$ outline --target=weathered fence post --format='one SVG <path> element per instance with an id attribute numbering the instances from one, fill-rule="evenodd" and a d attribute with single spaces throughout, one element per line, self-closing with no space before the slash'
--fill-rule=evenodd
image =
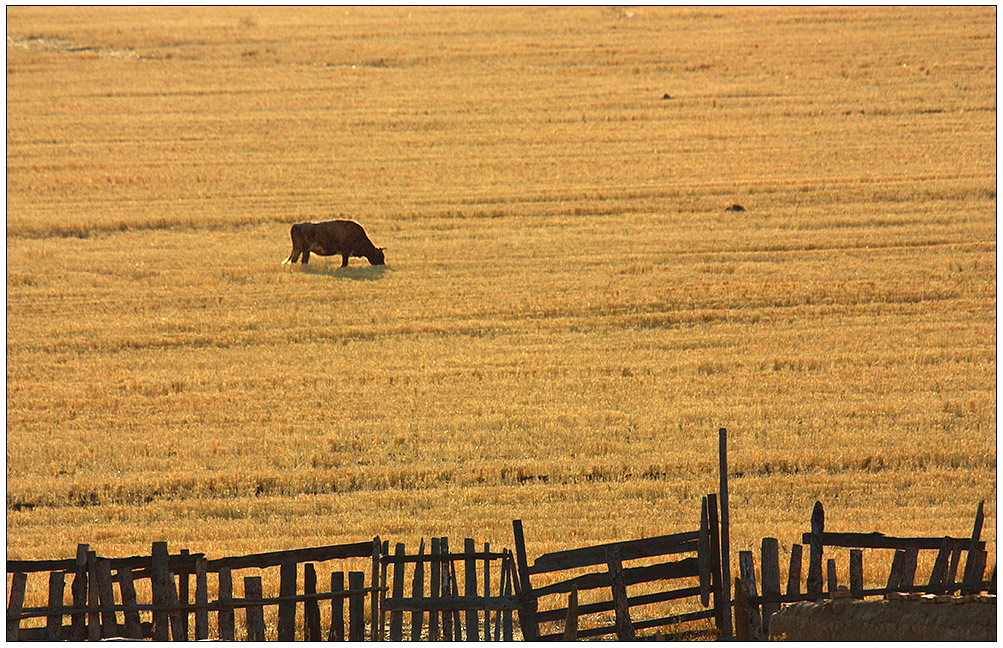
<path id="1" fill-rule="evenodd" d="M 170 577 L 168 569 L 168 550 L 166 542 L 154 542 L 152 546 L 151 567 L 151 584 L 153 605 L 157 607 L 153 613 L 153 641 L 166 641 L 170 640 L 169 617 L 167 607 L 170 601 L 167 593 Z"/>
<path id="2" fill-rule="evenodd" d="M 938 593 L 946 588 L 944 587 L 951 550 L 949 537 L 944 537 L 937 555 L 928 586 L 931 592 Z"/>
<path id="3" fill-rule="evenodd" d="M 903 562 L 900 586 L 904 591 L 912 588 L 914 584 L 917 567 L 918 557 L 918 549 L 915 547 L 906 548 Z"/>
<path id="4" fill-rule="evenodd" d="M 87 606 L 87 592 L 88 588 L 87 575 L 87 556 L 89 548 L 87 544 L 78 544 L 75 562 L 75 573 L 71 588 L 73 607 L 81 610 Z M 73 613 L 71 617 L 71 638 L 75 641 L 82 641 L 87 637 L 86 616 L 82 613 Z"/>
<path id="5" fill-rule="evenodd" d="M 380 579 L 379 583 L 381 600 L 378 637 L 377 641 L 383 641 L 386 635 L 386 615 L 383 609 L 382 601 L 387 597 L 387 572 L 390 565 L 386 559 L 389 555 L 389 541 L 383 540 L 381 547 L 381 556 Z"/>
<path id="6" fill-rule="evenodd" d="M 490 596 L 490 559 L 487 554 L 490 554 L 490 543 L 485 541 L 484 546 L 485 557 L 483 563 L 483 587 L 485 600 Z M 491 633 L 490 612 L 485 601 L 484 616 L 484 641 L 490 641 L 491 637 Z"/>
<path id="7" fill-rule="evenodd" d="M 349 597 L 349 641 L 364 641 L 365 635 L 365 601 L 364 582 L 365 576 L 364 572 L 358 571 L 349 572 L 349 589 L 354 591 Z"/>
<path id="8" fill-rule="evenodd" d="M 727 428 L 719 428 L 719 471 L 720 485 L 719 489 L 721 512 L 721 568 L 723 591 L 722 602 L 723 606 L 722 615 L 724 622 L 722 629 L 722 635 L 729 638 L 732 634 L 731 611 L 731 600 L 730 551 L 730 523 L 728 491 L 727 444 Z"/>
<path id="9" fill-rule="evenodd" d="M 779 557 L 779 540 L 767 537 L 762 539 L 761 550 L 762 593 L 764 597 L 773 596 L 779 597 L 781 593 L 780 584 Z M 762 606 L 762 621 L 763 635 L 768 637 L 771 616 L 781 608 L 779 602 L 764 602 Z"/>
<path id="10" fill-rule="evenodd" d="M 179 552 L 182 559 L 182 566 L 177 570 L 178 586 L 177 599 L 180 606 L 184 607 L 188 605 L 190 600 L 189 594 L 190 584 L 190 572 L 186 565 L 186 559 L 190 558 L 190 553 L 189 549 L 183 549 Z M 182 636 L 187 640 L 189 632 L 189 611 L 183 611 L 180 616 Z"/>
<path id="11" fill-rule="evenodd" d="M 761 626 L 761 613 L 757 604 L 748 603 L 748 597 L 757 597 L 757 589 L 753 555 L 751 551 L 739 551 L 739 563 L 741 582 L 745 591 L 748 613 L 747 613 L 750 638 L 754 639 L 762 635 Z"/>
<path id="12" fill-rule="evenodd" d="M 415 564 L 413 574 L 411 592 L 412 598 L 420 600 L 424 597 L 424 539 L 421 537 L 418 555 L 418 559 Z M 424 621 L 424 616 L 422 610 L 414 610 L 411 615 L 411 641 L 420 641 L 422 629 Z"/>
<path id="13" fill-rule="evenodd" d="M 469 597 L 477 597 L 477 583 L 476 564 L 474 556 L 475 550 L 475 541 L 471 538 L 465 538 L 464 541 L 464 577 L 465 582 L 464 591 L 464 596 Z M 467 609 L 465 613 L 466 641 L 470 642 L 479 640 L 478 614 L 476 609 Z"/>
<path id="14" fill-rule="evenodd" d="M 118 578 L 120 591 L 123 605 L 127 608 L 135 608 L 137 602 L 132 569 L 126 567 L 118 568 Z M 142 631 L 140 615 L 138 609 L 127 609 L 124 614 L 124 637 L 134 639 L 142 639 Z"/>
<path id="15" fill-rule="evenodd" d="M 615 622 L 618 640 L 623 641 L 635 641 L 635 631 L 631 621 L 619 548 L 615 545 L 605 550 L 607 564 L 608 568 L 615 613 Z"/>
<path id="16" fill-rule="evenodd" d="M 822 537 L 824 530 L 824 510 L 821 502 L 816 500 L 811 517 L 811 528 L 809 550 L 809 567 L 807 581 L 807 593 L 815 596 L 817 600 L 822 598 L 822 554 L 823 550 Z"/>
<path id="17" fill-rule="evenodd" d="M 92 609 L 99 607 L 99 593 L 97 583 L 96 554 L 94 551 L 88 551 L 88 605 Z M 101 639 L 101 631 L 100 616 L 98 612 L 92 611 L 87 614 L 88 638 L 89 641 L 97 641 Z"/>
<path id="18" fill-rule="evenodd" d="M 577 588 L 573 588 L 569 595 L 567 612 L 565 620 L 565 626 L 562 641 L 577 641 L 578 621 L 578 592 Z"/>
<path id="19" fill-rule="evenodd" d="M 321 641 L 321 619 L 318 599 L 307 599 L 304 603 L 305 641 Z M 309 595 L 317 593 L 317 580 L 315 567 L 311 562 L 304 564 L 304 594 Z"/>
<path id="20" fill-rule="evenodd" d="M 703 496 L 701 506 L 701 519 L 699 533 L 697 558 L 698 562 L 699 581 L 701 605 L 708 606 L 710 602 L 711 578 L 710 556 L 711 552 L 709 542 L 710 533 L 709 529 L 707 496 Z"/>
<path id="21" fill-rule="evenodd" d="M 451 562 L 444 560 L 441 564 L 440 570 L 441 586 L 440 591 L 443 597 L 449 597 L 452 591 L 450 584 L 450 568 Z M 443 608 L 441 629 L 442 635 L 441 639 L 445 641 L 451 641 L 454 639 L 453 634 L 453 624 L 451 611 Z M 449 551 L 447 537 L 440 537 L 440 551 L 443 556 L 448 555 Z"/>
<path id="22" fill-rule="evenodd" d="M 525 641 L 536 641 L 538 637 L 538 627 L 536 619 L 537 602 L 532 592 L 528 570 L 528 566 L 522 522 L 521 520 L 513 520 L 513 526 L 518 574 L 516 593 L 520 599 L 519 614 L 520 624 Z"/>
<path id="23" fill-rule="evenodd" d="M 398 601 L 403 597 L 404 589 L 404 565 L 403 559 L 405 552 L 405 547 L 404 543 L 397 543 L 396 545 L 393 566 L 393 582 L 392 597 Z M 390 640 L 394 642 L 398 642 L 402 641 L 403 635 L 402 627 L 403 621 L 403 612 L 398 609 L 392 609 L 390 616 Z"/>
<path id="24" fill-rule="evenodd" d="M 751 615 L 743 586 L 741 577 L 736 577 L 734 580 L 735 604 L 734 608 L 735 620 L 735 639 L 740 642 L 748 642 L 752 638 L 750 633 L 749 620 Z"/>
<path id="25" fill-rule="evenodd" d="M 343 641 L 345 638 L 344 615 L 344 606 L 345 600 L 344 596 L 333 596 L 331 600 L 332 609 L 331 614 L 331 624 L 328 636 L 328 641 Z M 331 572 L 331 590 L 332 594 L 345 591 L 344 572 Z M 374 638 L 377 635 L 375 626 L 371 631 Z M 376 585 L 376 581 L 374 581 L 374 588 Z"/>
<path id="26" fill-rule="evenodd" d="M 208 566 L 207 561 L 203 555 L 196 558 L 195 567 L 196 584 L 195 597 L 195 602 L 197 607 L 195 611 L 195 639 L 199 641 L 208 639 L 209 634 L 208 615 L 208 587 L 207 580 Z"/>
<path id="27" fill-rule="evenodd" d="M 296 619 L 296 600 L 283 600 L 278 603 L 278 622 L 277 627 L 278 641 L 295 641 Z M 291 560 L 280 563 L 280 597 L 295 597 L 297 593 L 297 563 Z"/>
<path id="28" fill-rule="evenodd" d="M 506 573 L 504 593 L 505 596 L 512 596 L 514 591 L 514 584 L 518 577 L 516 573 L 515 560 L 511 550 L 505 550 L 506 557 L 503 560 L 503 565 L 507 566 L 507 569 L 504 568 Z M 507 609 L 502 613 L 503 640 L 509 642 L 513 641 L 513 614 L 511 610 Z"/>
<path id="29" fill-rule="evenodd" d="M 245 609 L 245 621 L 247 628 L 247 641 L 265 641 L 265 626 L 262 605 L 247 605 Z M 257 576 L 244 577 L 244 597 L 249 600 L 262 599 L 263 595 L 263 591 L 261 577 Z"/>
<path id="30" fill-rule="evenodd" d="M 717 494 L 707 494 L 709 541 L 712 581 L 713 607 L 715 611 L 715 627 L 723 633 L 725 610 L 720 538 L 719 529 L 718 502 Z"/>
<path id="31" fill-rule="evenodd" d="M 836 567 L 836 559 L 827 559 L 826 564 L 826 575 L 827 591 L 832 598 L 838 589 L 838 579 Z"/>
<path id="32" fill-rule="evenodd" d="M 984 518 L 984 499 L 978 506 L 970 542 L 962 580 L 962 594 L 974 593 L 978 591 L 984 568 L 984 559 L 980 554 L 979 544 Z"/>
<path id="33" fill-rule="evenodd" d="M 381 540 L 378 535 L 373 537 L 373 549 L 371 575 L 371 582 L 373 590 L 370 595 L 370 615 L 371 619 L 370 632 L 370 640 L 375 641 L 378 637 L 378 629 L 380 612 L 380 602 L 383 592 L 378 589 L 379 581 L 379 574 L 381 551 Z"/>
<path id="34" fill-rule="evenodd" d="M 897 592 L 901 585 L 903 565 L 905 561 L 905 550 L 896 550 L 894 556 L 888 579 L 886 585 L 886 589 Z"/>
<path id="35" fill-rule="evenodd" d="M 434 603 L 439 597 L 441 582 L 439 554 L 440 552 L 440 538 L 434 537 L 430 540 L 431 546 L 430 550 L 431 554 L 430 571 L 430 597 Z M 439 613 L 433 609 L 429 614 L 429 641 L 439 641 Z"/>
<path id="36" fill-rule="evenodd" d="M 234 641 L 235 626 L 234 609 L 228 604 L 233 600 L 232 577 L 231 568 L 228 566 L 221 566 L 218 571 L 218 601 L 220 605 L 218 612 L 218 625 L 219 639 L 222 641 Z"/>
<path id="37" fill-rule="evenodd" d="M 98 595 L 101 607 L 109 608 L 115 605 L 113 592 L 111 570 L 109 560 L 100 559 L 95 562 L 95 570 Z M 117 614 L 113 611 L 101 612 L 101 621 L 102 635 L 106 638 L 120 636 L 119 627 L 117 623 Z"/>
<path id="38" fill-rule="evenodd" d="M 60 610 L 63 606 L 63 597 L 65 586 L 65 573 L 54 571 L 49 573 L 49 608 L 53 610 Z M 46 630 L 47 640 L 52 641 L 62 641 L 62 613 L 57 613 L 48 616 L 46 622 Z"/>
<path id="39" fill-rule="evenodd" d="M 791 548 L 786 594 L 791 595 L 795 595 L 800 594 L 800 586 L 802 563 L 802 556 L 803 548 L 801 544 L 793 544 Z"/>
<path id="40" fill-rule="evenodd" d="M 863 560 L 862 562 L 863 552 L 861 549 L 851 549 L 849 561 L 849 578 L 851 597 L 858 599 L 863 599 Z"/>
<path id="41" fill-rule="evenodd" d="M 8 620 L 6 626 L 6 641 L 18 641 L 20 629 L 20 620 L 17 616 L 21 614 L 25 595 L 27 579 L 27 573 L 23 572 L 15 572 L 12 577 L 11 592 L 8 600 L 7 615 L 15 617 Z"/>

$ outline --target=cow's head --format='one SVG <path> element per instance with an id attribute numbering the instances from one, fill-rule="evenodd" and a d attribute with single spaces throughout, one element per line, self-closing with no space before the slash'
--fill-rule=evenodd
<path id="1" fill-rule="evenodd" d="M 374 252 L 367 257 L 371 264 L 372 265 L 384 265 L 385 263 L 384 248 L 375 248 Z"/>

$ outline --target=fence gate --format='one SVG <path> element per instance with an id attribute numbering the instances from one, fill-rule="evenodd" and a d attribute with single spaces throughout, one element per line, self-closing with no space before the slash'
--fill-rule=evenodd
<path id="1" fill-rule="evenodd" d="M 413 641 L 425 639 L 434 641 L 463 640 L 513 640 L 512 612 L 519 602 L 513 594 L 515 575 L 514 560 L 510 551 L 491 552 L 489 543 L 484 543 L 482 551 L 477 551 L 474 539 L 464 539 L 463 553 L 451 552 L 447 538 L 431 538 L 428 554 L 423 538 L 416 553 L 408 554 L 403 543 L 397 543 L 393 555 L 389 555 L 389 544 L 384 542 L 381 560 L 381 586 L 391 594 L 380 601 L 379 637 L 383 638 L 386 618 L 389 614 L 389 637 L 391 641 L 401 641 L 405 635 L 405 612 L 409 618 L 408 636 Z M 391 566 L 392 572 L 388 584 L 388 570 Z M 498 594 L 492 595 L 492 587 Z"/>
<path id="2" fill-rule="evenodd" d="M 686 622 L 713 618 L 718 629 L 724 622 L 717 506 L 717 496 L 704 496 L 699 530 L 544 554 L 531 565 L 527 562 L 522 520 L 513 521 L 518 569 L 518 583 L 520 625 L 526 640 L 547 640 L 596 637 L 615 633 L 620 640 L 634 640 L 636 630 L 670 626 Z M 654 618 L 643 618 L 630 610 L 660 603 L 689 598 L 700 600 L 695 611 Z M 615 624 L 578 629 L 579 616 L 614 611 Z M 609 599 L 581 605 L 577 605 L 578 591 L 607 589 Z M 542 586 L 533 585 L 533 577 L 571 570 L 580 573 L 576 576 L 557 576 L 561 580 Z M 628 594 L 627 587 L 658 582 L 664 589 L 634 596 Z M 540 624 L 565 621 L 565 632 L 541 634 Z M 671 555 L 675 560 L 634 566 L 627 563 Z"/>

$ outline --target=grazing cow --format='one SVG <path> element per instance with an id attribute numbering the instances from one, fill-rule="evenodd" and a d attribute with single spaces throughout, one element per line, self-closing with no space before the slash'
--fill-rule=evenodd
<path id="1" fill-rule="evenodd" d="M 346 267 L 351 256 L 367 258 L 371 265 L 384 265 L 385 261 L 383 248 L 376 248 L 368 238 L 362 226 L 352 221 L 334 220 L 332 221 L 299 223 L 292 225 L 290 232 L 293 246 L 291 254 L 283 263 L 296 263 L 302 254 L 302 263 L 307 264 L 311 253 L 326 256 L 340 254 L 342 258 L 341 267 Z"/>

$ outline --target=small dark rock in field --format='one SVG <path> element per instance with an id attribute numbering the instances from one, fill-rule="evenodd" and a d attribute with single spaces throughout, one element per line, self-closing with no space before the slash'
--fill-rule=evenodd
<path id="1" fill-rule="evenodd" d="M 733 204 L 730 206 L 725 208 L 725 211 L 738 212 L 744 212 L 746 211 L 744 207 L 738 204 Z"/>
<path id="2" fill-rule="evenodd" d="M 664 93 L 662 99 L 665 100 L 672 99 L 671 95 L 668 93 Z"/>

